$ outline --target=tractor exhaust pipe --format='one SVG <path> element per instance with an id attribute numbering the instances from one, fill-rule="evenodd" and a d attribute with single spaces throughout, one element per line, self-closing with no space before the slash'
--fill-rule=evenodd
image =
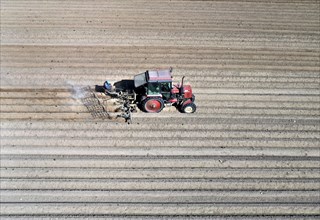
<path id="1" fill-rule="evenodd" d="M 185 76 L 183 76 L 181 81 L 180 90 L 180 95 L 183 95 L 183 92 L 184 88 L 183 90 L 184 80 Z"/>
<path id="2" fill-rule="evenodd" d="M 185 75 L 184 77 L 183 75 L 181 83 L 181 87 L 183 87 Z"/>

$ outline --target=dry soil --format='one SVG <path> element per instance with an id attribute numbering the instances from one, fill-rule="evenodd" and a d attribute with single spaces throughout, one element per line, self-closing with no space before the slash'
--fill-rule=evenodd
<path id="1" fill-rule="evenodd" d="M 316 219 L 319 215 L 319 158 L 319 110 L 319 49 L 320 0 L 248 0 L 244 1 L 124 0 L 92 0 L 47 1 L 29 0 L 1 0 L 1 219 L 106 218 L 186 219 L 201 218 L 278 219 Z M 73 87 L 92 86 L 111 80 L 131 79 L 134 75 L 149 69 L 172 66 L 175 80 L 179 81 L 184 74 L 192 85 L 196 96 L 197 113 L 188 115 L 169 110 L 158 114 L 135 113 L 132 124 L 95 118 L 72 91 Z"/>

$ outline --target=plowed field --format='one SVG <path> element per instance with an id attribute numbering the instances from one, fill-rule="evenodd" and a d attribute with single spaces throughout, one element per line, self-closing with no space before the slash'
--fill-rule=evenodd
<path id="1" fill-rule="evenodd" d="M 31 219 L 76 218 L 115 219 L 119 218 L 174 219 L 212 218 L 247 219 L 315 219 L 319 218 L 320 114 L 320 72 L 320 4 L 320 0 L 228 1 L 141 0 L 75 1 L 1 0 L 1 88 L 0 92 L 1 116 L 1 219 Z M 101 84 L 106 80 L 117 81 L 131 78 L 144 70 L 171 66 L 177 83 L 183 75 L 192 85 L 196 97 L 197 113 L 185 115 L 171 108 L 157 114 L 133 113 L 133 124 L 94 117 L 75 93 L 73 88 Z"/>

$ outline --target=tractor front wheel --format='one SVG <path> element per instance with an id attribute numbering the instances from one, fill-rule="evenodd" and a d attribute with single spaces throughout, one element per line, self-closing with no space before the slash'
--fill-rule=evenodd
<path id="1" fill-rule="evenodd" d="M 161 111 L 164 107 L 164 103 L 163 99 L 158 97 L 153 97 L 155 98 L 147 98 L 142 101 L 141 106 L 142 110 L 149 113 L 157 113 Z"/>
<path id="2" fill-rule="evenodd" d="M 194 113 L 196 110 L 196 105 L 193 103 L 187 103 L 189 104 L 182 105 L 180 109 L 181 112 L 184 113 L 189 113 L 187 114 L 191 113 Z"/>

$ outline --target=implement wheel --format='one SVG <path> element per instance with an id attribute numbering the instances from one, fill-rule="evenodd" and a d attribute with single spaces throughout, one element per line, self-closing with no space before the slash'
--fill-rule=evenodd
<path id="1" fill-rule="evenodd" d="M 154 98 L 147 98 L 142 101 L 141 106 L 142 110 L 149 113 L 156 113 L 161 112 L 164 107 L 164 102 L 162 98 L 156 97 L 152 97 Z"/>

